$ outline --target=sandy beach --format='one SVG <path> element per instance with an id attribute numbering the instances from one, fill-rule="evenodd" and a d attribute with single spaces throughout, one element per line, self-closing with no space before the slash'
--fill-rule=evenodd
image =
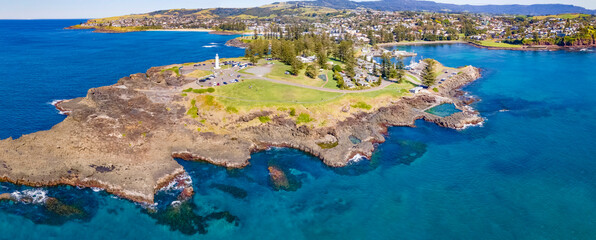
<path id="1" fill-rule="evenodd" d="M 150 29 L 145 31 L 164 31 L 181 32 L 212 32 L 215 30 L 207 29 Z"/>
<path id="2" fill-rule="evenodd" d="M 450 44 L 469 43 L 466 41 L 455 40 L 453 41 L 422 41 L 404 42 L 400 42 L 384 43 L 376 44 L 381 47 L 394 46 L 416 45 L 420 45 L 439 44 Z"/>

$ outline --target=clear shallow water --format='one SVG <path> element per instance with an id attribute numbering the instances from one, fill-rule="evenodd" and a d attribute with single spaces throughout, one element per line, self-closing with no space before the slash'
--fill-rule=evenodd
<path id="1" fill-rule="evenodd" d="M 454 104 L 440 104 L 440 105 L 433 107 L 427 110 L 426 111 L 426 112 L 439 116 L 444 117 L 449 116 L 455 113 L 459 112 L 461 111 L 457 109 Z"/>
<path id="2" fill-rule="evenodd" d="M 391 127 L 387 138 L 370 161 L 363 160 L 343 169 L 332 169 L 324 166 L 318 159 L 296 150 L 276 149 L 254 154 L 249 167 L 231 171 L 207 164 L 179 161 L 190 172 L 197 195 L 191 201 L 195 219 L 207 233 L 191 235 L 170 229 L 163 217 L 153 215 L 132 203 L 112 197 L 104 193 L 65 187 L 47 189 L 47 195 L 57 197 L 70 204 L 83 206 L 86 216 L 66 219 L 46 214 L 42 206 L 0 203 L 0 228 L 3 238 L 75 238 L 100 239 L 111 238 L 162 239 L 167 238 L 196 239 L 249 238 L 270 239 L 282 237 L 293 239 L 590 239 L 596 235 L 596 164 L 593 144 L 596 113 L 595 54 L 583 52 L 537 52 L 493 51 L 461 45 L 399 47 L 438 60 L 448 66 L 474 65 L 483 69 L 483 78 L 465 89 L 483 100 L 474 105 L 487 120 L 484 126 L 459 131 L 441 128 L 422 121 L 417 121 L 417 128 Z M 157 65 L 209 59 L 216 49 L 201 47 L 212 42 L 222 43 L 229 38 L 201 33 L 173 33 L 157 32 L 118 34 L 97 34 L 86 31 L 60 30 L 74 21 L 13 22 L 0 20 L 0 68 L 4 74 L 1 79 L 0 139 L 50 128 L 63 119 L 47 102 L 56 99 L 84 96 L 88 88 L 112 84 L 119 78 Z M 271 164 L 286 172 L 298 189 L 294 191 L 275 191 L 268 178 L 267 168 Z M 242 49 L 219 48 L 220 55 L 230 56 L 242 55 Z M 19 186 L 0 184 L 0 193 L 22 190 Z M 34 71 L 27 71 L 28 66 L 36 66 Z M 159 199 L 168 199 L 167 194 L 161 194 Z"/>

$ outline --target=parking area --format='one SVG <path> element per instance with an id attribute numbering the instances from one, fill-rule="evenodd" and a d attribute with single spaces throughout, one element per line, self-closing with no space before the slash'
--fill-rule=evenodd
<path id="1" fill-rule="evenodd" d="M 214 69 L 216 63 L 202 63 L 191 65 L 184 66 L 180 68 L 180 73 L 186 77 L 186 78 L 190 78 L 195 81 L 196 86 L 205 87 L 219 86 L 231 84 L 236 83 L 242 80 L 239 71 L 253 65 L 250 63 L 234 61 L 223 61 L 220 66 L 220 69 Z M 202 71 L 206 73 L 212 73 L 207 75 L 199 77 L 186 76 L 198 70 Z"/>
<path id="2" fill-rule="evenodd" d="M 459 71 L 460 70 L 454 69 L 446 69 L 442 71 L 437 78 L 438 79 L 437 84 L 441 84 L 448 79 L 457 75 Z"/>

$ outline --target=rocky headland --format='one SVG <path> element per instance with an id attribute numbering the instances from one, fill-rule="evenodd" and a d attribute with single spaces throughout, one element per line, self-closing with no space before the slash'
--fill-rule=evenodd
<path id="1" fill-rule="evenodd" d="M 350 115 L 324 126 L 299 124 L 284 109 L 274 112 L 255 109 L 251 112 L 226 116 L 226 123 L 212 123 L 222 125 L 228 130 L 223 132 L 204 132 L 194 127 L 197 120 L 188 115 L 188 97 L 180 93 L 183 86 L 194 81 L 171 71 L 162 71 L 168 67 L 152 67 L 145 73 L 139 73 L 120 79 L 115 85 L 89 89 L 87 96 L 57 103 L 55 107 L 68 114 L 65 120 L 49 130 L 25 135 L 20 138 L 0 140 L 0 181 L 33 186 L 69 185 L 100 188 L 118 196 L 138 202 L 153 203 L 155 193 L 186 174 L 185 170 L 174 158 L 195 161 L 203 161 L 229 168 L 241 168 L 249 164 L 251 153 L 275 146 L 299 149 L 318 157 L 326 164 L 333 167 L 346 166 L 355 155 L 370 157 L 377 143 L 385 142 L 384 134 L 389 126 L 413 126 L 415 120 L 422 119 L 450 128 L 458 129 L 484 121 L 477 112 L 468 107 L 469 100 L 462 97 L 461 87 L 479 78 L 479 70 L 470 66 L 463 68 L 460 73 L 439 86 L 437 92 L 426 90 L 376 105 L 369 112 L 349 107 L 338 110 Z M 447 117 L 441 117 L 427 113 L 423 110 L 444 103 L 453 103 L 462 111 Z M 262 116 L 269 116 L 271 121 L 255 124 L 243 124 Z M 192 187 L 186 186 L 184 198 L 192 195 Z"/>
<path id="2" fill-rule="evenodd" d="M 244 48 L 248 47 L 248 43 L 244 42 L 238 38 L 234 38 L 227 41 L 225 45 L 228 46 L 233 47 Z"/>

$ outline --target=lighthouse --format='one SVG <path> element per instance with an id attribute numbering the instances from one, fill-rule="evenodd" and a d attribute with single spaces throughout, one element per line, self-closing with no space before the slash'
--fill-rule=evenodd
<path id="1" fill-rule="evenodd" d="M 218 54 L 216 54 L 215 59 L 215 65 L 214 69 L 220 69 L 220 65 L 219 58 Z"/>

